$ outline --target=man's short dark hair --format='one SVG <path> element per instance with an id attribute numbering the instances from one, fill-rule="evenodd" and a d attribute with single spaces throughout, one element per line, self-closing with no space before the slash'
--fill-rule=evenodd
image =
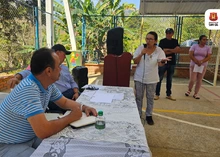
<path id="1" fill-rule="evenodd" d="M 169 33 L 174 33 L 174 30 L 171 28 L 167 28 L 165 32 L 166 34 Z"/>
<path id="2" fill-rule="evenodd" d="M 31 57 L 31 62 L 30 67 L 31 65 L 31 71 L 33 75 L 37 75 L 42 73 L 47 67 L 51 67 L 53 70 L 55 67 L 55 61 L 52 55 L 55 52 L 51 49 L 45 48 L 40 48 L 40 49 L 35 51 L 33 54 L 32 59 Z"/>

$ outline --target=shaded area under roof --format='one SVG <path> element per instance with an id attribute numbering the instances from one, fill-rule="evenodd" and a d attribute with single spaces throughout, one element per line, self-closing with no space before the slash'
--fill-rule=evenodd
<path id="1" fill-rule="evenodd" d="M 220 0 L 140 0 L 140 6 L 139 11 L 141 15 L 157 15 L 161 14 L 166 15 L 176 15 L 185 14 L 183 15 L 192 14 L 203 14 L 209 9 L 220 9 Z"/>

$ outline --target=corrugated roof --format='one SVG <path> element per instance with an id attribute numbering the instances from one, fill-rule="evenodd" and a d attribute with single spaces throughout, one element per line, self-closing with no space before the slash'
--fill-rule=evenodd
<path id="1" fill-rule="evenodd" d="M 153 15 L 157 14 L 170 15 L 177 15 L 182 14 L 186 15 L 189 14 L 204 14 L 206 10 L 211 9 L 220 9 L 220 0 L 140 0 L 140 6 L 139 11 L 141 15 Z"/>

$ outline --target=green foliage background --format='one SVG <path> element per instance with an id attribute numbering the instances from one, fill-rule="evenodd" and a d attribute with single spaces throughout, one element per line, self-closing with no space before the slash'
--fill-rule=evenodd
<path id="1" fill-rule="evenodd" d="M 159 40 L 165 37 L 165 29 L 171 27 L 175 29 L 175 33 L 177 33 L 176 28 L 182 28 L 180 34 L 175 34 L 180 43 L 185 40 L 197 38 L 198 39 L 201 34 L 209 35 L 209 30 L 206 29 L 204 25 L 204 16 L 190 15 L 192 16 L 182 16 L 182 20 L 181 23 L 177 23 L 177 16 L 139 16 L 138 10 L 135 8 L 134 4 L 129 4 L 125 3 L 121 4 L 121 0 L 99 0 L 95 5 L 92 0 L 69 0 L 72 18 L 77 44 L 77 49 L 82 50 L 82 19 L 84 19 L 86 23 L 86 32 L 85 39 L 86 43 L 85 48 L 90 54 L 87 60 L 92 60 L 93 52 L 95 48 L 101 50 L 104 55 L 106 55 L 106 45 L 107 31 L 115 27 L 124 27 L 124 44 L 123 46 L 124 52 L 129 52 L 133 53 L 139 45 L 145 42 L 144 38 L 149 31 L 154 31 L 158 33 Z M 28 5 L 24 1 L 6 0 L 0 0 L 0 71 L 9 68 L 19 68 L 29 64 L 30 58 L 35 46 L 35 30 L 33 10 L 33 6 Z M 70 42 L 66 18 L 65 15 L 64 6 L 54 0 L 54 43 L 61 43 L 70 49 Z M 45 17 L 47 13 L 42 8 L 41 13 L 42 25 L 39 30 L 41 35 L 40 42 L 41 47 L 46 46 L 46 34 Z M 214 39 L 215 32 L 212 32 L 210 37 L 213 41 Z M 219 35 L 217 33 L 215 42 L 217 46 Z M 33 4 L 35 4 L 34 0 L 33 0 Z"/>

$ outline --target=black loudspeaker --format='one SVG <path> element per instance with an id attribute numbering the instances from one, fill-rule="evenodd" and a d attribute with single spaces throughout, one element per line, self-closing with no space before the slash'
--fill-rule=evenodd
<path id="1" fill-rule="evenodd" d="M 122 54 L 123 52 L 123 37 L 124 29 L 120 27 L 115 28 L 111 29 L 107 32 L 107 54 L 111 54 L 118 55 L 118 56 Z"/>
<path id="2" fill-rule="evenodd" d="M 76 67 L 72 69 L 72 74 L 76 83 L 77 83 L 79 87 L 79 91 L 82 92 L 83 92 L 82 86 L 83 88 L 83 86 L 88 84 L 88 68 L 83 66 L 76 66 Z"/>

